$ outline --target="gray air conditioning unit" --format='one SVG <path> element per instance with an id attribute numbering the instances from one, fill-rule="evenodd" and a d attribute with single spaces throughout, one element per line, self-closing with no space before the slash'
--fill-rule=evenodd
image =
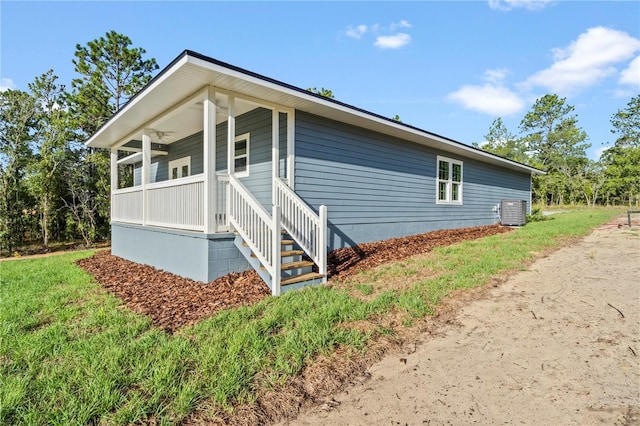
<path id="1" fill-rule="evenodd" d="M 526 214 L 527 210 L 526 205 L 526 200 L 502 200 L 500 206 L 500 220 L 502 225 L 513 226 L 521 226 L 526 224 Z"/>

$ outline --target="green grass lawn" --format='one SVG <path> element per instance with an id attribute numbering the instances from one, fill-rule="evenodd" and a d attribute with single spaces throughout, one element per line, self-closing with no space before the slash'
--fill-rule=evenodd
<path id="1" fill-rule="evenodd" d="M 257 386 L 281 384 L 298 373 L 318 355 L 329 353 L 340 345 L 363 354 L 381 330 L 363 331 L 343 325 L 356 321 L 365 321 L 392 312 L 404 315 L 405 325 L 432 312 L 441 299 L 453 290 L 483 285 L 495 274 L 524 267 L 536 253 L 561 245 L 568 238 L 584 235 L 592 228 L 622 212 L 595 208 L 554 215 L 552 220 L 532 223 L 516 231 L 438 249 L 430 256 L 406 260 L 401 267 L 387 266 L 362 273 L 393 276 L 403 273 L 412 284 L 407 289 L 386 291 L 366 300 L 350 296 L 346 291 L 323 286 L 265 299 L 254 306 L 227 310 L 171 336 L 151 325 L 150 319 L 130 312 L 114 297 L 102 290 L 74 261 L 93 254 L 88 251 L 36 259 L 0 262 L 0 424 L 83 424 L 90 423 L 123 424 L 150 420 L 173 425 L 203 407 L 230 411 L 235 405 L 255 400 Z M 425 279 L 412 273 L 411 262 L 419 263 L 438 272 L 435 278 Z M 367 284 L 358 284 L 362 293 L 372 293 Z"/>

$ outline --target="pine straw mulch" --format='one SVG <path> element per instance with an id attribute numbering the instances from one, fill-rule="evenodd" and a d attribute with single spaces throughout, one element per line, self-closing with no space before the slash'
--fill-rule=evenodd
<path id="1" fill-rule="evenodd" d="M 244 425 L 267 424 L 280 420 L 295 418 L 304 408 L 324 403 L 323 408 L 332 409 L 337 403 L 329 397 L 349 385 L 366 381 L 369 375 L 366 369 L 391 351 L 413 352 L 420 336 L 435 334 L 441 325 L 455 322 L 455 314 L 461 306 L 486 294 L 487 286 L 455 293 L 436 307 L 435 315 L 418 321 L 411 328 L 402 326 L 402 313 L 392 313 L 380 318 L 373 318 L 360 324 L 340 325 L 365 330 L 393 329 L 393 334 L 378 334 L 364 353 L 356 353 L 353 349 L 338 347 L 329 355 L 319 355 L 299 375 L 276 387 L 265 378 L 257 377 L 254 382 L 257 393 L 255 402 L 235 407 L 233 413 L 218 410 L 214 407 L 203 406 L 181 423 L 186 424 L 225 424 Z M 223 309 L 256 303 L 271 293 L 255 271 L 231 274 L 217 279 L 207 284 L 180 277 L 152 267 L 131 262 L 112 255 L 107 251 L 100 251 L 92 257 L 76 262 L 84 269 L 91 273 L 103 287 L 118 296 L 130 310 L 152 317 L 152 323 L 170 333 L 208 317 Z M 329 275 L 335 283 L 352 277 L 361 271 L 429 252 L 434 248 L 510 231 L 508 227 L 493 225 L 440 231 L 364 244 L 354 248 L 345 248 L 332 251 L 328 258 Z"/>

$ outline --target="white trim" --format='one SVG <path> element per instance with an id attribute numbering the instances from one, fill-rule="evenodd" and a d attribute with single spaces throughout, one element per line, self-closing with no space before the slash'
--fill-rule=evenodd
<path id="1" fill-rule="evenodd" d="M 139 186 L 134 186 L 123 188 L 117 189 L 112 191 L 114 195 L 123 194 L 125 193 L 138 192 L 142 191 L 142 186 L 138 185 Z"/>
<path id="2" fill-rule="evenodd" d="M 276 195 L 276 190 L 274 182 L 279 177 L 280 173 L 280 160 L 279 156 L 280 150 L 280 111 L 273 109 L 272 112 L 272 153 L 271 166 L 272 192 L 271 196 L 272 204 L 275 205 Z"/>
<path id="3" fill-rule="evenodd" d="M 90 144 L 109 128 L 112 121 L 127 114 L 129 110 L 133 109 L 137 104 L 142 102 L 146 98 L 140 94 L 138 94 L 128 102 L 104 125 L 86 141 L 86 146 L 93 146 Z M 167 80 L 176 72 L 189 62 L 188 56 L 184 56 L 174 64 L 172 68 L 168 70 L 148 86 L 143 89 L 145 93 L 152 92 L 157 87 L 163 84 Z M 147 126 L 143 124 L 130 134 L 137 134 Z M 153 122 L 157 117 L 155 117 L 145 123 Z M 116 146 L 125 139 L 124 137 L 114 146 Z M 125 140 L 122 144 L 126 143 Z"/>
<path id="4" fill-rule="evenodd" d="M 233 177 L 235 170 L 234 156 L 235 148 L 235 140 L 234 142 L 236 128 L 235 123 L 235 96 L 228 96 L 227 102 L 228 104 L 227 131 L 227 170 L 229 175 Z"/>
<path id="5" fill-rule="evenodd" d="M 157 110 L 166 103 L 171 104 L 172 98 L 183 99 L 178 88 L 187 86 L 189 91 L 195 91 L 199 82 L 202 87 L 213 82 L 217 83 L 216 90 L 221 92 L 233 89 L 238 96 L 249 100 L 258 98 L 260 104 L 277 103 L 286 107 L 303 110 L 316 115 L 354 125 L 448 152 L 452 155 L 466 157 L 512 169 L 537 174 L 544 173 L 537 169 L 505 159 L 429 132 L 399 123 L 349 105 L 323 98 L 274 80 L 199 55 L 186 52 L 161 72 L 159 77 L 146 87 L 119 111 L 85 143 L 90 146 L 103 147 L 113 146 L 112 140 L 122 140 L 120 135 L 125 135 L 144 123 L 152 123 L 165 112 Z M 157 91 L 164 95 L 161 102 L 152 95 Z"/>
<path id="6" fill-rule="evenodd" d="M 187 177 L 191 175 L 191 156 L 186 156 L 168 162 L 168 180 L 173 180 Z M 182 169 L 185 165 L 188 167 L 187 173 L 184 177 L 182 174 Z M 174 178 L 172 175 L 172 169 L 177 167 L 177 177 Z"/>
<path id="7" fill-rule="evenodd" d="M 436 173 L 435 180 L 436 204 L 455 205 L 463 205 L 463 194 L 464 180 L 463 161 L 438 155 L 436 161 Z M 448 179 L 444 180 L 440 180 L 440 162 L 444 162 L 448 163 Z M 453 165 L 460 165 L 460 182 L 453 182 Z M 440 200 L 440 182 L 446 182 L 446 200 Z M 459 200 L 452 200 L 453 188 L 454 183 L 458 185 Z"/>
<path id="8" fill-rule="evenodd" d="M 151 183 L 147 185 L 147 189 L 156 189 L 169 187 L 176 186 L 185 185 L 197 182 L 203 182 L 205 178 L 203 173 L 198 174 L 194 175 L 177 179 L 167 180 Z M 136 186 L 132 188 L 137 188 Z"/>
<path id="9" fill-rule="evenodd" d="M 248 132 L 243 134 L 235 136 L 234 140 L 233 151 L 234 171 L 234 175 L 239 178 L 249 176 L 250 170 L 250 133 Z M 236 155 L 236 142 L 246 140 L 246 153 L 240 156 Z M 243 171 L 237 172 L 235 166 L 235 162 L 237 159 L 246 157 L 246 167 Z"/>
<path id="10" fill-rule="evenodd" d="M 295 190 L 294 185 L 295 187 L 295 109 L 287 109 L 287 149 L 286 170 L 287 182 L 289 187 L 293 190 Z"/>
<path id="11" fill-rule="evenodd" d="M 114 213 L 114 207 L 113 209 L 114 201 L 113 192 L 118 189 L 119 184 L 118 163 L 118 149 L 110 149 L 110 188 L 111 192 L 110 197 L 110 218 L 112 218 Z"/>
<path id="12" fill-rule="evenodd" d="M 215 215 L 216 211 L 217 189 L 217 184 L 215 167 L 216 163 L 216 120 L 217 106 L 215 103 L 215 91 L 210 85 L 207 89 L 206 98 L 203 103 L 203 173 L 205 177 L 203 198 L 204 208 L 204 218 L 205 222 L 204 231 L 209 234 L 216 229 L 216 219 Z"/>

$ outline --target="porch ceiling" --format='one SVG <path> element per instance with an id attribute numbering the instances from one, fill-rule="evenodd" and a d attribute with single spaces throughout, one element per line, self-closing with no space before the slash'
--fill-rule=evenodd
<path id="1" fill-rule="evenodd" d="M 251 72 L 190 51 L 185 51 L 133 98 L 86 142 L 91 147 L 109 148 L 129 137 L 139 134 L 158 117 L 186 98 L 201 90 L 208 85 L 242 96 L 259 99 L 288 108 L 292 108 L 350 124 L 431 147 L 451 153 L 461 155 L 515 170 L 536 174 L 541 171 L 485 152 L 461 143 L 366 111 Z M 164 132 L 176 140 L 201 130 L 203 126 L 201 105 L 195 103 L 162 123 L 156 130 Z M 218 116 L 217 121 L 225 120 L 225 113 Z M 237 114 L 243 113 L 239 108 Z"/>

